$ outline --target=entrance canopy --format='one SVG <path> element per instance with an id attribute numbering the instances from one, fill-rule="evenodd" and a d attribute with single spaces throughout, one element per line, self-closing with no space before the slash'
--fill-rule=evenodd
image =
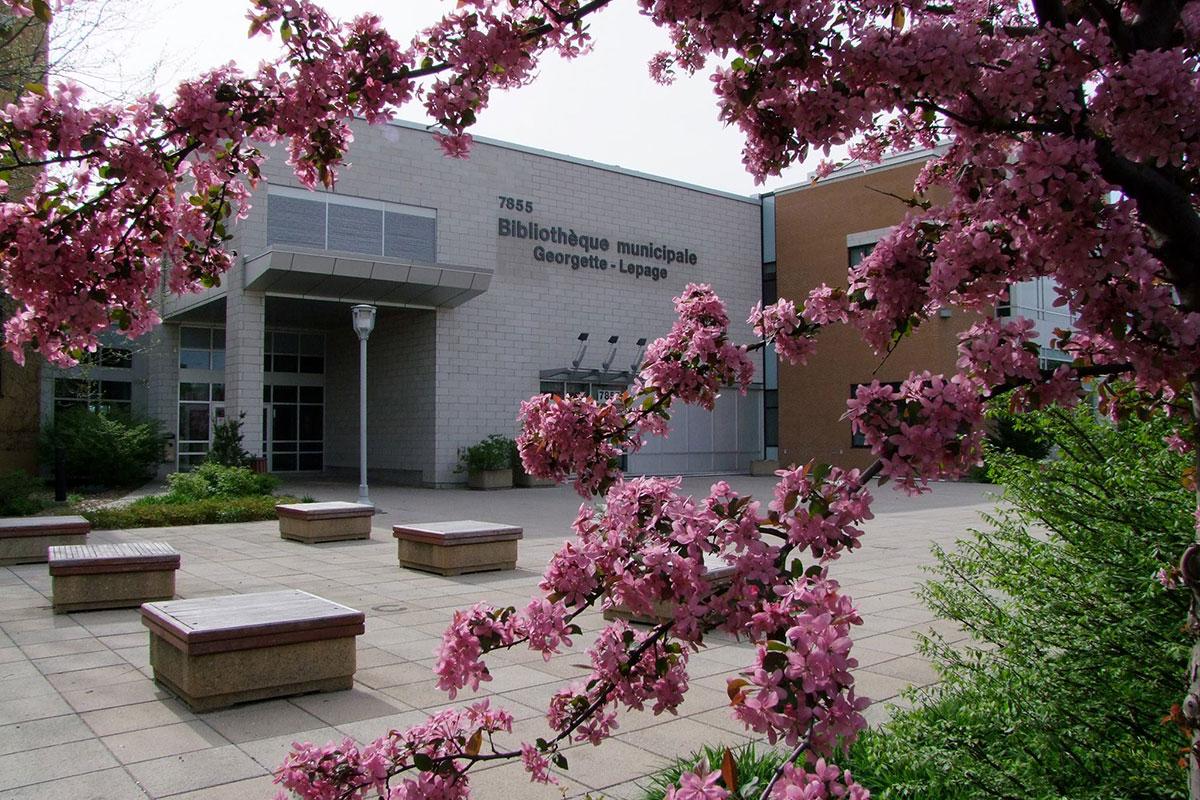
<path id="1" fill-rule="evenodd" d="M 246 261 L 245 289 L 281 296 L 383 305 L 431 308 L 452 308 L 486 292 L 494 272 L 486 268 L 437 264 L 421 264 L 393 258 L 277 245 Z"/>

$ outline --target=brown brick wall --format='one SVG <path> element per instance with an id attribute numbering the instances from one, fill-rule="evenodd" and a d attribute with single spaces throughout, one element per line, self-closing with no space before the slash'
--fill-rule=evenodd
<path id="1" fill-rule="evenodd" d="M 781 465 L 802 464 L 812 459 L 848 467 L 865 467 L 872 461 L 870 451 L 851 447 L 851 425 L 842 419 L 852 383 L 902 381 L 912 370 L 948 371 L 954 368 L 956 337 L 974 318 L 955 310 L 950 318 L 935 317 L 924 324 L 916 334 L 904 340 L 886 361 L 872 352 L 852 327 L 835 325 L 821 332 L 816 354 L 806 367 L 792 367 L 781 363 L 779 377 L 779 460 Z M 921 162 L 914 162 L 779 194 L 776 201 L 778 295 L 800 303 L 811 289 L 823 282 L 833 286 L 845 286 L 848 266 L 847 235 L 892 226 L 902 219 L 907 208 L 894 195 L 909 197 Z"/>

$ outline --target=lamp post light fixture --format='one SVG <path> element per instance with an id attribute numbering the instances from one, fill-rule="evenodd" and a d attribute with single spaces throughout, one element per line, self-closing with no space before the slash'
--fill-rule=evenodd
<path id="1" fill-rule="evenodd" d="M 373 305 L 360 304 L 352 307 L 352 321 L 354 330 L 360 340 L 360 479 L 358 503 L 373 506 L 368 494 L 367 475 L 367 340 L 374 327 L 377 309 Z"/>

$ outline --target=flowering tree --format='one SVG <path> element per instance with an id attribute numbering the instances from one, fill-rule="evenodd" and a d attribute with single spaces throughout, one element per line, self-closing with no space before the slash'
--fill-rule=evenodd
<path id="1" fill-rule="evenodd" d="M 589 648 L 593 674 L 552 699 L 549 736 L 511 750 L 492 747 L 492 735 L 512 726 L 507 713 L 481 702 L 359 748 L 352 743 L 296 751 L 280 775 L 285 786 L 304 797 L 456 798 L 468 794 L 468 768 L 481 761 L 519 757 L 535 780 L 547 780 L 565 742 L 607 737 L 619 708 L 672 710 L 687 689 L 687 655 L 712 630 L 748 631 L 756 645 L 755 661 L 729 686 L 733 712 L 752 729 L 795 750 L 763 795 L 774 798 L 862 797 L 865 793 L 825 758 L 862 725 L 863 699 L 854 695 L 849 630 L 859 616 L 826 571 L 830 561 L 853 549 L 870 508 L 866 485 L 878 476 L 918 492 L 930 478 L 956 476 L 979 460 L 984 402 L 1003 392 L 1015 409 L 1074 403 L 1086 389 L 1098 390 L 1107 411 L 1162 407 L 1179 419 L 1176 447 L 1194 447 L 1200 373 L 1200 228 L 1196 163 L 1200 153 L 1200 0 L 881 0 L 786 2 L 639 0 L 640 8 L 668 32 L 672 48 L 651 59 L 651 76 L 660 81 L 713 64 L 720 118 L 744 131 L 746 168 L 760 178 L 835 144 L 867 163 L 912 146 L 945 146 L 918 178 L 908 214 L 849 275 L 846 286 L 817 288 L 798 304 L 784 300 L 750 315 L 757 333 L 791 363 L 804 363 L 824 325 L 851 324 L 882 355 L 946 305 L 986 312 L 962 337 L 955 375 L 913 374 L 897 388 L 872 383 L 851 399 L 847 414 L 879 458 L 863 473 L 816 465 L 783 470 L 773 499 L 764 507 L 719 483 L 699 502 L 678 495 L 673 480 L 622 478 L 614 458 L 664 430 L 674 401 L 711 406 L 722 385 L 746 386 L 751 373 L 747 350 L 728 341 L 726 310 L 706 286 L 688 286 L 677 300 L 680 322 L 651 348 L 634 388 L 603 405 L 584 398 L 537 398 L 523 406 L 522 460 L 532 474 L 574 479 L 580 493 L 606 499 L 601 511 L 586 505 L 542 581 L 546 595 L 520 610 L 479 606 L 455 615 L 436 666 L 440 685 L 451 693 L 488 679 L 485 653 L 522 644 L 549 655 L 568 645 L 580 612 L 616 600 L 642 612 L 672 602 L 673 619 L 642 633 L 614 623 Z M 542 54 L 581 55 L 590 46 L 586 20 L 612 0 L 467 0 L 408 46 L 400 45 L 369 15 L 341 25 L 304 0 L 254 0 L 250 32 L 280 35 L 285 55 L 250 76 L 226 67 L 184 84 L 170 103 L 151 97 L 120 107 L 86 107 L 73 87 L 55 86 L 6 109 L 0 121 L 5 166 L 41 172 L 28 198 L 0 206 L 0 283 L 24 308 L 5 324 L 6 344 L 18 359 L 26 346 L 68 364 L 108 326 L 139 334 L 157 321 L 150 301 L 166 263 L 174 292 L 217 283 L 230 262 L 222 246 L 258 175 L 261 143 L 289 142 L 290 162 L 304 184 L 330 183 L 350 138 L 347 117 L 382 120 L 403 103 L 418 100 L 441 125 L 440 141 L 449 156 L 466 155 L 470 127 L 493 91 L 529 82 Z M 1049 276 L 1077 325 L 1052 343 L 1074 362 L 1044 371 L 1031 323 L 987 315 L 1013 281 Z M 681 800 L 725 797 L 737 776 L 694 774 L 673 792 Z M 1200 556 L 1193 546 L 1169 577 L 1200 588 Z M 1200 727 L 1200 672 L 1195 670 L 1182 717 Z M 723 587 L 708 583 L 703 557 L 727 562 L 734 577 Z M 17 13 L 49 13 L 43 0 L 5 0 Z M 1200 799 L 1200 771 L 1193 751 L 1191 794 Z M 924 195 L 936 185 L 949 199 L 935 208 Z"/>

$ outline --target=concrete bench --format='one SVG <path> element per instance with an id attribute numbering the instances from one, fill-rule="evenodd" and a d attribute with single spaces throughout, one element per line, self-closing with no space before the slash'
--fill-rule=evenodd
<path id="1" fill-rule="evenodd" d="M 199 598 L 147 604 L 141 608 L 142 621 L 150 630 L 150 660 L 155 680 L 181 698 L 194 711 L 207 711 L 249 701 L 313 692 L 351 689 L 356 665 L 356 637 L 364 632 L 364 613 L 299 590 Z"/>
<path id="2" fill-rule="evenodd" d="M 52 603 L 55 614 L 85 610 L 136 607 L 145 602 L 173 599 L 175 590 L 175 574 L 180 564 L 180 554 L 168 544 L 156 542 L 135 543 L 53 546 L 49 548 L 48 562 L 52 585 Z"/>
<path id="3" fill-rule="evenodd" d="M 432 572 L 448 576 L 474 572 L 514 569 L 517 557 L 518 542 L 523 536 L 523 529 L 519 527 L 475 520 L 398 525 L 393 526 L 393 534 L 398 542 L 398 559 L 401 566 Z"/>
<path id="4" fill-rule="evenodd" d="M 46 563 L 48 556 L 48 547 L 58 545 L 83 545 L 91 528 L 90 522 L 80 516 L 40 516 L 32 517 L 0 518 L 0 565 L 31 563 Z"/>
<path id="5" fill-rule="evenodd" d="M 627 606 L 614 602 L 604 609 L 603 615 L 606 620 L 622 619 L 631 622 L 654 625 L 674 619 L 675 603 L 667 601 L 657 603 L 652 614 L 648 615 L 639 611 L 635 611 Z M 709 554 L 704 561 L 704 574 L 712 588 L 718 588 L 729 583 L 736 569 L 720 558 Z"/>
<path id="6" fill-rule="evenodd" d="M 346 540 L 369 539 L 374 508 L 369 505 L 337 501 L 312 503 L 280 504 L 275 507 L 279 518 L 281 538 L 308 544 Z"/>

